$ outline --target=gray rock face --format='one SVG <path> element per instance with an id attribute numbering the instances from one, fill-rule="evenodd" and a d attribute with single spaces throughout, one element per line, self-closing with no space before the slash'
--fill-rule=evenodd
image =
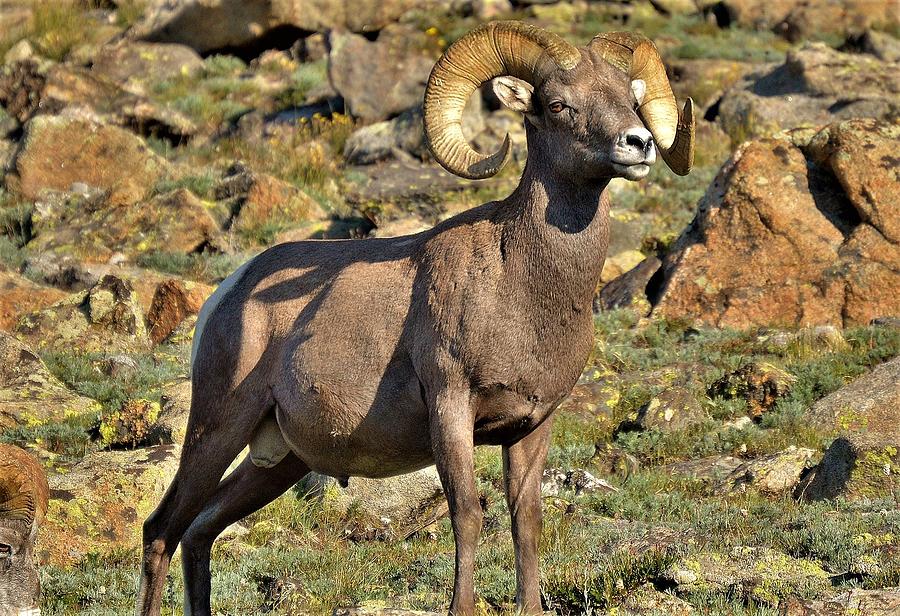
<path id="1" fill-rule="evenodd" d="M 385 120 L 421 102 L 428 77 L 439 52 L 426 35 L 411 26 L 399 25 L 390 25 L 381 32 L 377 40 L 371 41 L 358 34 L 333 32 L 329 35 L 329 77 L 334 88 L 342 95 L 351 114 L 355 117 L 368 122 L 375 122 Z"/>
<path id="2" fill-rule="evenodd" d="M 726 91 L 720 103 L 718 121 L 729 135 L 743 138 L 772 135 L 783 129 L 807 125 L 821 125 L 840 120 L 861 117 L 871 117 L 888 120 L 900 111 L 900 65 L 895 61 L 886 61 L 867 54 L 841 53 L 821 43 L 808 43 L 798 50 L 789 52 L 785 63 L 759 73 L 754 73 Z"/>
<path id="3" fill-rule="evenodd" d="M 671 431 L 684 429 L 704 421 L 706 416 L 693 394 L 684 388 L 676 387 L 670 387 L 653 398 L 639 409 L 634 417 L 629 417 L 619 426 L 618 431 L 642 430 L 650 430 Z"/>
<path id="4" fill-rule="evenodd" d="M 91 68 L 93 73 L 116 82 L 131 92 L 143 95 L 146 91 L 146 84 L 151 84 L 185 75 L 191 75 L 201 69 L 203 65 L 202 59 L 196 51 L 185 45 L 157 43 L 149 43 L 125 40 L 118 44 L 103 47 L 95 59 Z"/>

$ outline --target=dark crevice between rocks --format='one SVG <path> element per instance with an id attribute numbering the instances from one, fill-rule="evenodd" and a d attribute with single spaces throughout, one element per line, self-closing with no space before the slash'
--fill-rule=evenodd
<path id="1" fill-rule="evenodd" d="M 144 118 L 139 118 L 132 116 L 126 116 L 124 124 L 125 127 L 144 138 L 152 137 L 164 141 L 171 147 L 176 147 L 187 144 L 191 137 L 191 135 L 184 134 L 175 129 L 170 125 L 160 121 Z"/>
<path id="2" fill-rule="evenodd" d="M 712 103 L 706 110 L 703 117 L 706 121 L 710 122 L 714 122 L 719 117 L 720 111 L 720 107 L 723 99 L 724 98 L 720 96 L 717 100 Z"/>
<path id="3" fill-rule="evenodd" d="M 659 267 L 650 278 L 647 284 L 645 291 L 646 296 L 651 306 L 656 306 L 661 298 L 665 287 L 665 266 L 663 263 L 663 266 Z"/>
<path id="4" fill-rule="evenodd" d="M 704 15 L 713 17 L 717 26 L 723 29 L 731 27 L 735 20 L 735 16 L 732 10 L 723 2 L 718 2 L 702 10 Z"/>
<path id="5" fill-rule="evenodd" d="M 202 54 L 205 57 L 220 54 L 236 56 L 242 60 L 248 62 L 258 57 L 267 50 L 288 50 L 299 40 L 306 38 L 315 33 L 290 25 L 279 25 L 267 31 L 255 40 L 242 45 L 224 47 L 210 50 Z"/>
<path id="6" fill-rule="evenodd" d="M 834 227 L 840 231 L 846 240 L 862 220 L 858 212 L 846 195 L 841 184 L 830 170 L 807 159 L 808 183 L 809 191 L 817 208 Z"/>

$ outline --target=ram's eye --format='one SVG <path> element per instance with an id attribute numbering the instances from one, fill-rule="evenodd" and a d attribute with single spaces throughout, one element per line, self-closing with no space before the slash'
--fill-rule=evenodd
<path id="1" fill-rule="evenodd" d="M 0 558 L 9 558 L 12 554 L 12 546 L 8 545 L 9 544 L 0 543 Z"/>
<path id="2" fill-rule="evenodd" d="M 558 101 L 553 101 L 548 105 L 549 110 L 554 113 L 558 113 L 562 112 L 565 106 L 562 102 Z"/>

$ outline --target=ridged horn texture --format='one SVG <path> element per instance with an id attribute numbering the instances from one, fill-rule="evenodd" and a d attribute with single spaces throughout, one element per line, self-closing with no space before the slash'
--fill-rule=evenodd
<path id="1" fill-rule="evenodd" d="M 580 51 L 559 36 L 530 25 L 514 21 L 501 21 L 487 23 L 473 30 L 449 47 L 433 68 L 426 86 L 424 104 L 424 120 L 426 143 L 437 161 L 450 172 L 469 179 L 483 179 L 495 175 L 508 161 L 511 152 L 508 134 L 499 151 L 488 156 L 474 150 L 463 136 L 461 124 L 463 110 L 470 95 L 485 82 L 498 76 L 513 76 L 536 86 L 547 72 L 558 67 L 567 70 L 573 68 L 580 60 Z"/>
<path id="2" fill-rule="evenodd" d="M 34 529 L 42 523 L 48 507 L 49 489 L 44 471 L 36 460 L 20 448 L 0 443 L 0 525 L 4 521 L 11 520 L 24 522 L 28 526 Z"/>
<path id="3" fill-rule="evenodd" d="M 687 175 L 693 164 L 695 126 L 692 99 L 687 100 L 683 112 L 679 113 L 677 103 L 668 80 L 663 62 L 654 44 L 647 38 L 637 33 L 621 32 L 611 32 L 598 35 L 590 42 L 589 49 L 629 75 L 631 79 L 640 79 L 646 82 L 646 94 L 638 110 L 639 115 L 653 136 L 667 165 L 678 175 Z"/>

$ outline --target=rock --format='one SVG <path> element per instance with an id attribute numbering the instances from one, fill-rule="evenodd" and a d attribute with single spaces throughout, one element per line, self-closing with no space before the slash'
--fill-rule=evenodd
<path id="1" fill-rule="evenodd" d="M 415 472 L 383 479 L 372 479 L 357 477 L 350 477 L 345 487 L 341 487 L 336 479 L 316 473 L 310 473 L 301 483 L 306 493 L 321 499 L 326 508 L 345 514 L 352 512 L 359 515 L 368 523 L 380 528 L 407 528 L 415 523 L 438 504 L 444 502 L 442 486 L 436 468 L 432 466 Z"/>
<path id="2" fill-rule="evenodd" d="M 812 33 L 819 35 L 829 33 L 843 35 L 849 32 L 858 32 L 873 24 L 886 27 L 899 23 L 895 5 L 889 0 L 780 0 L 776 3 L 765 0 L 724 0 L 719 2 L 720 24 L 725 26 L 735 24 L 747 27 L 776 31 L 793 41 L 806 38 Z"/>
<path id="3" fill-rule="evenodd" d="M 381 30 L 411 10 L 433 15 L 442 13 L 446 4 L 441 0 L 293 0 L 289 2 L 272 2 L 268 0 L 248 0 L 241 2 L 209 2 L 205 0 L 154 0 L 142 19 L 128 33 L 130 38 L 154 42 L 178 43 L 190 46 L 205 56 L 217 52 L 231 52 L 246 57 L 254 56 L 267 49 L 281 45 L 289 46 L 292 41 L 305 33 L 329 30 L 349 30 L 353 32 L 372 32 Z"/>
<path id="4" fill-rule="evenodd" d="M 203 304 L 213 291 L 211 286 L 178 279 L 170 279 L 158 285 L 147 315 L 147 321 L 150 339 L 153 344 L 159 344 L 167 338 L 187 316 L 198 314 Z"/>
<path id="5" fill-rule="evenodd" d="M 751 487 L 768 496 L 782 495 L 791 491 L 798 485 L 802 477 L 813 465 L 812 460 L 815 454 L 813 450 L 791 446 L 786 450 L 757 458 L 739 465 L 720 484 L 719 491 L 726 493 L 742 492 Z"/>
<path id="6" fill-rule="evenodd" d="M 95 401 L 74 393 L 53 376 L 38 356 L 26 345 L 8 334 L 0 332 L 0 431 L 15 426 L 38 426 L 72 417 L 96 412 L 100 407 Z"/>
<path id="7" fill-rule="evenodd" d="M 858 378 L 816 402 L 809 411 L 806 416 L 811 424 L 834 435 L 844 432 L 855 432 L 864 433 L 882 440 L 900 444 L 900 357 L 896 357 L 877 366 L 870 372 Z"/>
<path id="8" fill-rule="evenodd" d="M 784 129 L 807 125 L 822 125 L 840 120 L 861 117 L 871 117 L 890 121 L 900 109 L 900 81 L 895 77 L 900 69 L 898 62 L 885 62 L 869 55 L 842 53 L 820 43 L 808 43 L 799 49 L 789 52 L 785 63 L 762 73 L 752 73 L 725 92 L 718 106 L 718 121 L 733 140 L 740 141 L 751 137 L 770 136 Z"/>
<path id="9" fill-rule="evenodd" d="M 660 268 L 662 263 L 656 256 L 650 256 L 631 269 L 604 285 L 594 300 L 594 313 L 605 311 L 626 308 L 630 308 L 641 316 L 647 316 L 652 308 L 645 292 L 652 278 Z"/>
<path id="10" fill-rule="evenodd" d="M 267 174 L 255 173 L 241 163 L 237 163 L 229 169 L 226 175 L 216 188 L 216 199 L 223 202 L 234 215 L 228 223 L 230 230 L 252 236 L 265 226 L 275 223 L 299 223 L 325 219 L 325 214 L 320 205 L 304 192 L 294 186 Z"/>
<path id="11" fill-rule="evenodd" d="M 845 51 L 870 54 L 881 60 L 889 62 L 900 62 L 900 40 L 887 33 L 869 29 L 860 35 L 848 37 L 847 41 L 840 49 L 840 51 Z"/>
<path id="12" fill-rule="evenodd" d="M 60 290 L 35 283 L 20 275 L 9 271 L 0 271 L 0 330 L 7 331 L 12 330 L 22 315 L 35 310 L 40 310 L 64 298 L 67 294 Z"/>
<path id="13" fill-rule="evenodd" d="M 6 113 L 20 123 L 26 122 L 37 109 L 40 103 L 40 95 L 45 83 L 46 79 L 37 62 L 32 59 L 25 59 L 0 68 L 0 102 Z"/>
<path id="14" fill-rule="evenodd" d="M 473 14 L 481 21 L 486 21 L 496 19 L 512 12 L 513 8 L 509 0 L 473 0 Z"/>
<path id="15" fill-rule="evenodd" d="M 900 198 L 886 187 L 898 184 L 898 169 L 887 152 L 900 136 L 900 127 L 872 120 L 851 120 L 811 133 L 789 133 L 778 139 L 764 139 L 743 144 L 723 168 L 699 204 L 697 214 L 666 256 L 652 298 L 655 316 L 686 319 L 719 327 L 788 326 L 865 324 L 877 316 L 900 314 L 900 295 L 892 291 L 900 286 L 900 246 L 892 240 L 900 214 Z M 854 170 L 838 168 L 836 160 L 859 155 L 862 148 L 873 153 L 862 156 L 871 164 L 857 164 Z M 869 194 L 871 203 L 862 205 L 856 195 Z"/>
<path id="16" fill-rule="evenodd" d="M 555 497 L 564 491 L 572 491 L 576 495 L 585 494 L 618 492 L 618 488 L 582 469 L 565 470 L 553 468 L 544 469 L 541 484 L 541 492 L 543 496 Z"/>
<path id="17" fill-rule="evenodd" d="M 729 373 L 712 383 L 707 392 L 710 397 L 723 397 L 727 399 L 742 398 L 747 400 L 748 406 L 748 413 L 751 418 L 758 419 L 765 413 L 772 409 L 780 398 L 784 397 L 790 390 L 796 379 L 789 373 L 769 363 L 755 361 L 747 364 Z"/>
<path id="18" fill-rule="evenodd" d="M 577 383 L 566 398 L 560 403 L 557 412 L 561 414 L 571 414 L 589 422 L 599 429 L 611 433 L 615 426 L 614 422 L 615 409 L 621 398 L 621 393 L 618 387 L 606 380 Z"/>
<path id="19" fill-rule="evenodd" d="M 30 313 L 21 319 L 15 331 L 17 335 L 40 349 L 70 350 L 74 347 L 83 352 L 137 351 L 149 349 L 150 343 L 144 323 L 144 315 L 138 303 L 136 294 L 129 282 L 108 274 L 89 290 L 74 294 L 39 312 Z"/>
<path id="20" fill-rule="evenodd" d="M 50 476 L 50 501 L 45 529 L 38 542 L 38 552 L 45 563 L 66 566 L 76 563 L 89 553 L 104 554 L 140 545 L 141 524 L 156 506 L 177 471 L 180 448 L 171 444 L 154 447 L 123 451 L 105 451 L 90 453 L 64 473 Z"/>
<path id="21" fill-rule="evenodd" d="M 157 420 L 151 428 L 147 437 L 147 442 L 153 444 L 172 444 L 181 445 L 186 435 L 192 394 L 192 385 L 190 380 L 185 380 L 162 388 L 161 407 Z"/>
<path id="22" fill-rule="evenodd" d="M 617 432 L 652 430 L 669 431 L 682 430 L 705 421 L 707 417 L 692 391 L 679 387 L 669 387 L 641 407 L 634 415 L 625 419 L 617 429 Z"/>
<path id="23" fill-rule="evenodd" d="M 754 70 L 755 66 L 749 63 L 720 59 L 707 59 L 672 59 L 667 61 L 666 66 L 671 85 L 675 94 L 679 100 L 691 97 L 700 110 L 705 110 L 721 97 L 722 93 Z"/>
<path id="24" fill-rule="evenodd" d="M 797 489 L 797 495 L 807 500 L 819 500 L 839 498 L 851 500 L 886 498 L 895 498 L 900 474 L 900 446 L 897 441 L 887 442 L 883 439 L 861 433 L 849 433 L 836 439 L 826 451 L 820 463 Z"/>
<path id="25" fill-rule="evenodd" d="M 203 67 L 203 61 L 199 54 L 188 46 L 176 44 L 151 43 L 129 40 L 123 40 L 116 44 L 104 46 L 94 59 L 91 71 L 122 86 L 127 90 L 136 94 L 146 94 L 147 86 L 180 77 L 193 75 Z"/>
<path id="26" fill-rule="evenodd" d="M 134 203 L 146 196 L 157 181 L 169 172 L 166 161 L 151 151 L 139 137 L 118 127 L 77 118 L 41 115 L 28 122 L 19 152 L 15 159 L 13 185 L 17 192 L 29 199 L 37 199 L 43 189 L 67 190 L 73 183 L 82 182 L 110 192 L 109 202 L 116 205 Z"/>
<path id="27" fill-rule="evenodd" d="M 705 594 L 726 594 L 740 597 L 769 606 L 776 606 L 787 596 L 801 592 L 807 595 L 821 593 L 831 587 L 830 575 L 814 562 L 806 559 L 796 559 L 771 549 L 763 547 L 745 547 L 739 546 L 732 549 L 730 553 L 703 552 L 685 557 L 669 568 L 660 578 L 675 585 L 676 594 L 699 592 Z"/>
<path id="28" fill-rule="evenodd" d="M 720 484 L 738 468 L 744 463 L 741 459 L 728 455 L 720 454 L 692 460 L 668 464 L 662 467 L 666 473 L 684 477 L 706 484 Z"/>
<path id="29" fill-rule="evenodd" d="M 45 198 L 37 202 L 32 220 L 34 237 L 28 248 L 35 252 L 48 252 L 74 256 L 83 263 L 108 263 L 120 253 L 131 259 L 148 252 L 191 254 L 210 248 L 214 250 L 226 246 L 220 230 L 205 204 L 189 191 L 181 188 L 134 203 L 117 204 L 102 194 L 95 198 L 84 199 L 64 193 L 44 194 Z"/>
<path id="30" fill-rule="evenodd" d="M 890 588 L 870 590 L 858 588 L 848 588 L 826 599 L 802 599 L 798 597 L 790 597 L 781 605 L 780 616 L 894 616 L 900 612 L 900 588 Z"/>
<path id="31" fill-rule="evenodd" d="M 148 444 L 148 438 L 155 423 L 160 413 L 160 403 L 143 399 L 125 400 L 118 410 L 110 413 L 106 412 L 101 414 L 99 423 L 92 431 L 104 448 L 132 448 L 142 445 Z"/>
<path id="32" fill-rule="evenodd" d="M 601 284 L 605 284 L 633 269 L 643 262 L 645 258 L 643 254 L 637 250 L 626 250 L 607 257 L 604 262 L 601 274 Z"/>
<path id="33" fill-rule="evenodd" d="M 440 50 L 432 39 L 409 25 L 389 25 L 381 31 L 377 40 L 371 42 L 363 36 L 349 33 L 332 32 L 329 36 L 330 47 L 328 69 L 331 83 L 344 99 L 351 114 L 355 117 L 367 122 L 375 122 L 387 119 L 421 103 L 424 93 L 424 88 L 434 62 L 440 54 Z"/>
<path id="34" fill-rule="evenodd" d="M 614 614 L 618 616 L 656 616 L 662 614 L 669 616 L 687 616 L 695 613 L 694 609 L 689 603 L 670 594 L 657 590 L 652 583 L 648 582 L 627 594 L 621 604 L 616 606 Z"/>

